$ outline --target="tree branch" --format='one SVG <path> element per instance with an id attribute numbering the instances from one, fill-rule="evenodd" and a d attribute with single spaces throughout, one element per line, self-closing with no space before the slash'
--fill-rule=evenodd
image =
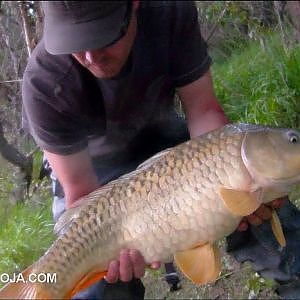
<path id="1" fill-rule="evenodd" d="M 27 157 L 18 151 L 18 150 L 8 143 L 4 135 L 2 124 L 0 122 L 0 153 L 7 161 L 20 168 L 20 169 L 25 175 L 28 189 L 31 182 L 31 180 L 33 164 L 32 156 Z"/>
<path id="2" fill-rule="evenodd" d="M 28 54 L 28 57 L 30 57 L 33 49 L 34 49 L 33 42 L 33 36 L 32 29 L 30 25 L 30 22 L 28 17 L 26 5 L 24 1 L 19 1 L 19 6 L 22 22 L 22 26 L 25 38 L 26 46 Z"/>
<path id="3" fill-rule="evenodd" d="M 43 30 L 43 23 L 44 15 L 41 6 L 41 1 L 34 1 L 34 7 L 36 16 L 35 29 L 35 44 L 36 46 L 42 36 Z"/>
<path id="4" fill-rule="evenodd" d="M 282 41 L 283 47 L 285 51 L 286 54 L 288 48 L 286 35 L 283 26 L 282 18 L 281 7 L 281 1 L 274 1 L 274 7 L 277 18 L 277 20 L 279 27 Z"/>
<path id="5" fill-rule="evenodd" d="M 9 34 L 6 33 L 10 31 L 9 30 L 4 24 L 3 18 L 0 18 L 0 29 L 2 33 L 2 37 L 6 45 L 13 63 L 14 71 L 17 78 L 19 74 L 19 65 L 17 56 L 14 49 L 13 49 L 11 41 Z"/>
<path id="6" fill-rule="evenodd" d="M 17 79 L 13 80 L 10 80 L 0 81 L 0 84 L 13 83 L 18 82 L 22 82 L 23 79 Z"/>
<path id="7" fill-rule="evenodd" d="M 228 5 L 225 1 L 225 5 L 219 16 L 216 21 L 215 24 L 212 29 L 208 35 L 207 39 L 206 40 L 207 44 L 211 38 L 216 30 L 218 26 L 226 11 L 228 7 Z"/>

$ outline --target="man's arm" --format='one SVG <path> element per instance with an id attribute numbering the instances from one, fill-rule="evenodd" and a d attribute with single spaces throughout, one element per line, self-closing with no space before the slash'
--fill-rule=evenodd
<path id="1" fill-rule="evenodd" d="M 183 105 L 185 113 L 187 120 L 189 130 L 191 137 L 195 137 L 205 133 L 212 130 L 216 129 L 230 122 L 229 120 L 225 115 L 214 93 L 212 79 L 209 71 L 197 80 L 189 84 L 178 89 L 177 91 Z"/>
<path id="2" fill-rule="evenodd" d="M 87 148 L 77 153 L 69 155 L 60 155 L 52 153 L 45 151 L 44 152 L 54 172 L 62 185 L 65 194 L 66 204 L 66 208 L 69 208 L 74 205 L 76 200 L 83 196 L 88 194 L 93 191 L 100 186 L 98 182 L 97 177 L 93 169 L 90 157 Z"/>

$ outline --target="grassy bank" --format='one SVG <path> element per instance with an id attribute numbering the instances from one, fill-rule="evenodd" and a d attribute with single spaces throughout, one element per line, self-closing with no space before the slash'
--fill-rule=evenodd
<path id="1" fill-rule="evenodd" d="M 274 35 L 265 39 L 264 47 L 259 43 L 254 43 L 229 59 L 223 63 L 213 65 L 213 71 L 216 93 L 230 119 L 235 122 L 239 121 L 253 123 L 268 124 L 277 126 L 299 128 L 300 122 L 300 46 L 291 47 L 285 51 L 278 36 Z"/>
<path id="2" fill-rule="evenodd" d="M 22 203 L 14 205 L 4 204 L 4 200 L 1 200 L 1 208 L 5 207 L 5 214 L 2 214 L 1 222 L 0 241 L 0 274 L 7 273 L 17 272 L 22 270 L 36 260 L 47 250 L 53 239 L 52 229 L 53 225 L 51 220 L 50 207 L 50 200 L 42 204 Z"/>
<path id="3" fill-rule="evenodd" d="M 20 272 L 37 260 L 48 248 L 51 244 L 54 238 L 52 231 L 53 223 L 51 213 L 51 199 L 49 191 L 49 182 L 45 181 L 39 183 L 40 187 L 37 189 L 37 178 L 40 166 L 41 154 L 37 153 L 34 160 L 33 182 L 29 197 L 24 202 L 20 202 L 16 204 L 12 200 L 13 189 L 15 184 L 14 180 L 15 170 L 8 164 L 1 160 L 0 179 L 0 274 L 7 273 Z M 3 285 L 0 281 L 0 287 Z"/>

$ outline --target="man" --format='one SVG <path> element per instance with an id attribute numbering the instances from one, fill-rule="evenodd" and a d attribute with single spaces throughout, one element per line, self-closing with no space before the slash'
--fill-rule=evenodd
<path id="1" fill-rule="evenodd" d="M 28 129 L 43 151 L 53 171 L 52 176 L 55 183 L 54 215 L 55 221 L 64 210 L 76 205 L 78 199 L 111 180 L 135 168 L 148 157 L 161 150 L 202 134 L 229 123 L 214 94 L 209 68 L 211 61 L 199 30 L 197 10 L 193 2 L 189 1 L 51 1 L 42 3 L 45 14 L 44 35 L 30 59 L 24 75 L 23 89 L 24 127 Z M 141 290 L 139 278 L 144 275 L 145 263 L 141 254 L 134 249 L 124 249 L 120 254 L 119 259 L 110 263 L 101 297 L 111 297 L 104 291 L 119 288 L 119 293 L 114 297 L 125 299 L 143 299 L 143 292 L 137 293 L 134 289 Z M 270 217 L 270 209 L 262 206 L 257 213 L 248 218 L 258 224 Z M 176 90 L 184 110 L 187 122 L 178 116 L 174 108 L 174 96 Z M 95 289 L 81 297 L 95 297 Z M 243 221 L 239 227 L 243 230 L 247 229 L 247 222 Z M 152 267 L 157 268 L 160 262 L 153 262 Z"/>

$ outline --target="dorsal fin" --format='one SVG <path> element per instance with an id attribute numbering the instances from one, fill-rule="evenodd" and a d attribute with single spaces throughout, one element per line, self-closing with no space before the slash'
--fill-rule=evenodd
<path id="1" fill-rule="evenodd" d="M 106 194 L 111 190 L 118 179 L 113 181 L 112 181 L 105 185 L 97 189 L 89 194 L 82 197 L 77 200 L 74 204 L 75 206 L 68 209 L 62 214 L 56 223 L 54 227 L 54 231 L 56 235 L 61 235 L 65 233 L 69 227 L 72 221 L 78 218 L 82 209 L 89 203 L 94 201 L 105 194 Z"/>
<path id="2" fill-rule="evenodd" d="M 165 156 L 172 150 L 172 148 L 168 148 L 159 152 L 153 156 L 146 160 L 138 166 L 136 170 L 143 170 L 151 166 L 155 163 L 162 159 Z"/>
<path id="3" fill-rule="evenodd" d="M 75 206 L 77 207 L 70 208 L 63 213 L 59 218 L 54 227 L 54 233 L 58 235 L 61 235 L 65 233 L 69 226 L 72 221 L 73 220 L 79 216 L 79 212 L 81 208 L 81 206 Z"/>
<path id="4" fill-rule="evenodd" d="M 104 186 L 99 189 L 101 190 L 102 188 L 103 192 L 107 192 L 107 190 L 110 190 L 116 183 L 121 184 L 135 176 L 151 166 L 155 163 L 157 162 L 169 153 L 172 149 L 173 148 L 168 148 L 164 150 L 159 152 L 153 156 L 143 162 L 134 170 L 121 176 L 118 178 L 110 182 Z M 90 195 L 94 193 L 93 191 Z M 99 193 L 97 193 L 98 197 Z"/>

